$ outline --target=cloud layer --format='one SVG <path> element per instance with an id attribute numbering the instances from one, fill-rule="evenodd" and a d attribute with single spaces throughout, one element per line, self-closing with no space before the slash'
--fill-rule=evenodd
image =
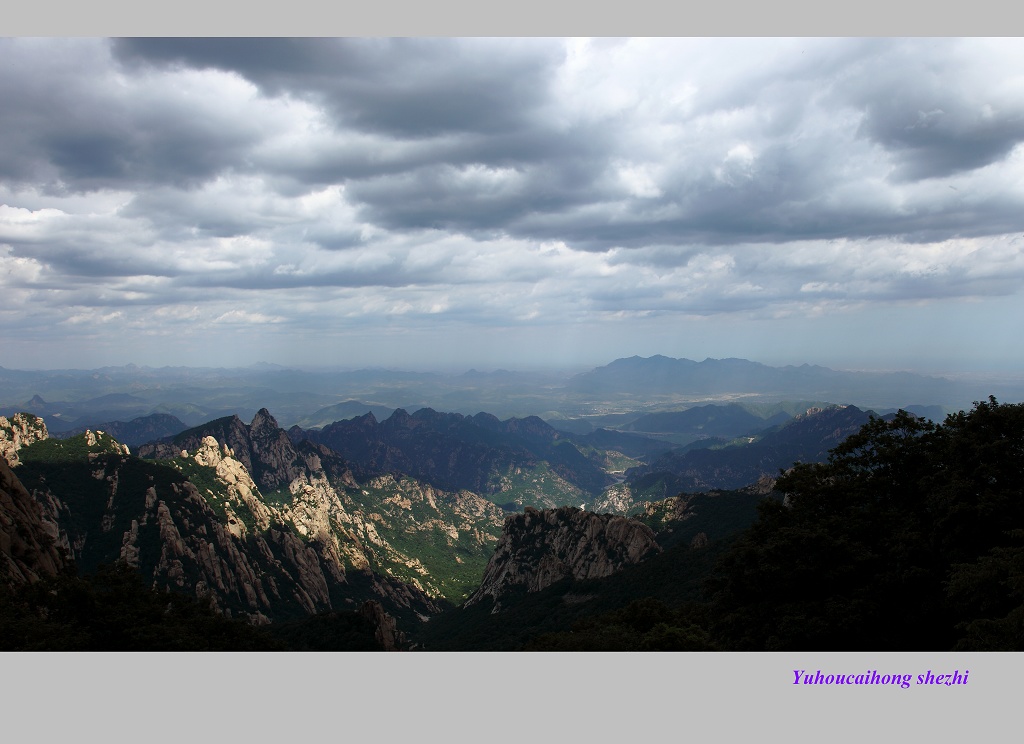
<path id="1" fill-rule="evenodd" d="M 39 366 L 88 366 L 67 356 L 93 354 L 95 361 L 187 364 L 242 362 L 400 363 L 394 344 L 414 355 L 447 354 L 456 364 L 478 353 L 538 364 L 561 338 L 560 361 L 688 351 L 665 330 L 758 324 L 756 335 L 780 339 L 794 329 L 785 319 L 842 316 L 848 345 L 879 341 L 864 309 L 931 306 L 939 315 L 965 303 L 1017 302 L 1024 272 L 1024 53 L 1013 40 L 731 40 L 187 39 L 0 39 L 0 215 L 0 328 L 14 349 Z M 564 344 L 586 330 L 586 338 L 603 332 L 632 348 L 603 349 L 601 338 Z M 864 317 L 862 333 L 850 331 L 850 317 Z M 491 349 L 496 333 L 510 341 Z"/>

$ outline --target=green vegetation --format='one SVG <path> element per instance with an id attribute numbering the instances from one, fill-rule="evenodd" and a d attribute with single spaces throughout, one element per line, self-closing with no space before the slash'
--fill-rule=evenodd
<path id="1" fill-rule="evenodd" d="M 630 468 L 642 465 L 642 461 L 613 450 L 606 450 L 604 454 L 603 462 L 606 472 L 615 473 L 621 473 Z"/>
<path id="2" fill-rule="evenodd" d="M 460 603 L 478 586 L 501 530 L 500 524 L 489 524 L 484 520 L 470 520 L 460 515 L 454 503 L 448 501 L 459 497 L 436 492 L 434 502 L 437 508 L 431 507 L 422 493 L 424 486 L 411 479 L 392 480 L 386 479 L 359 489 L 349 489 L 348 496 L 359 503 L 364 515 L 380 515 L 379 519 L 371 519 L 376 531 L 391 547 L 393 551 L 377 553 L 371 562 L 376 569 L 408 582 L 416 581 L 428 592 L 454 603 Z M 492 540 L 479 541 L 473 534 L 473 528 L 491 536 Z M 413 558 L 428 573 L 422 574 L 415 566 L 406 565 Z M 450 526 L 455 528 L 457 536 L 449 533 Z"/>
<path id="3" fill-rule="evenodd" d="M 522 507 L 551 508 L 569 505 L 576 505 L 592 499 L 586 492 L 570 483 L 553 471 L 547 462 L 541 461 L 531 468 L 522 467 L 516 468 L 505 474 L 493 476 L 488 485 L 489 492 L 483 495 L 499 504 L 514 502 Z"/>
<path id="4" fill-rule="evenodd" d="M 256 528 L 256 519 L 248 505 L 241 501 L 231 500 L 228 486 L 217 475 L 216 468 L 198 463 L 190 457 L 178 457 L 160 462 L 178 470 L 195 486 L 222 523 L 227 524 L 230 518 L 226 506 L 230 504 L 231 513 L 237 517 L 251 534 Z"/>
<path id="5" fill-rule="evenodd" d="M 87 441 L 86 435 L 83 434 L 63 440 L 50 438 L 38 441 L 24 447 L 19 452 L 19 457 L 23 463 L 48 463 L 50 464 L 87 462 L 89 455 L 122 454 L 120 446 L 111 436 L 103 434 L 97 435 L 95 444 L 90 446 Z"/>
<path id="6" fill-rule="evenodd" d="M 427 576 L 399 561 L 389 561 L 379 567 L 399 580 L 411 583 L 417 581 L 429 592 L 456 604 L 464 601 L 479 584 L 493 545 L 474 551 L 464 545 L 451 545 L 447 533 L 437 526 L 427 530 L 394 530 L 378 525 L 378 530 L 398 553 L 415 558 L 427 571 Z"/>
<path id="7" fill-rule="evenodd" d="M 216 468 L 198 463 L 190 457 L 180 457 L 172 459 L 160 461 L 177 469 L 205 496 L 213 495 L 223 499 L 227 497 L 227 488 L 217 475 Z"/>
<path id="8" fill-rule="evenodd" d="M 280 509 L 287 505 L 291 505 L 294 501 L 294 495 L 286 488 L 277 488 L 277 489 L 265 491 L 260 491 L 264 502 L 273 509 Z"/>
<path id="9" fill-rule="evenodd" d="M 1024 650 L 1024 405 L 1000 405 L 993 398 L 936 425 L 902 412 L 891 421 L 874 419 L 833 451 L 827 463 L 796 466 L 776 486 L 788 495 L 787 505 L 766 501 L 756 524 L 732 550 L 709 585 L 714 632 L 728 647 L 741 649 L 886 650 L 934 650 L 957 649 Z"/>

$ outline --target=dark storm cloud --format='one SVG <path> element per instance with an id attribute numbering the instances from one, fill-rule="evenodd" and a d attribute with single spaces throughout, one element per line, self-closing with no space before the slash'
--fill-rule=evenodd
<path id="1" fill-rule="evenodd" d="M 563 214 L 577 206 L 591 204 L 602 198 L 599 180 L 603 171 L 599 160 L 565 158 L 555 163 L 534 165 L 524 168 L 476 165 L 457 167 L 448 165 L 430 166 L 399 175 L 354 182 L 348 192 L 361 206 L 361 212 L 367 220 L 392 229 L 438 229 L 453 230 L 483 237 L 496 230 L 533 238 L 564 238 L 570 235 L 545 235 L 539 231 L 517 229 L 518 221 L 535 214 Z"/>
<path id="2" fill-rule="evenodd" d="M 257 174 L 278 193 L 298 193 L 340 182 L 362 219 L 388 230 L 446 229 L 486 238 L 502 233 L 532 240 L 561 240 L 588 251 L 682 242 L 784 241 L 849 236 L 904 235 L 913 241 L 985 232 L 985 222 L 1020 228 L 1019 211 L 963 202 L 952 191 L 933 204 L 956 206 L 943 214 L 911 207 L 899 190 L 923 179 L 967 173 L 1005 158 L 1024 134 L 1018 99 L 986 82 L 979 60 L 965 59 L 956 41 L 912 42 L 865 40 L 751 47 L 748 59 L 727 59 L 737 47 L 710 50 L 725 62 L 705 84 L 695 72 L 698 90 L 689 108 L 650 113 L 642 103 L 597 115 L 566 100 L 555 82 L 568 55 L 557 42 L 412 39 L 122 39 L 109 42 L 118 72 L 92 47 L 80 69 L 49 63 L 19 85 L 5 77 L 5 119 L 6 177 L 68 189 L 130 188 L 134 183 L 192 189 L 226 174 Z M 638 196 L 616 179 L 617 163 L 635 159 L 659 168 L 655 194 Z M 301 100 L 325 117 L 309 136 L 290 135 L 282 106 Z M 185 211 L 181 226 L 222 236 L 246 227 L 230 217 L 191 224 Z M 847 193 L 859 180 L 878 180 L 894 197 Z M 645 127 L 675 128 L 675 138 L 661 144 L 644 142 Z M 196 95 L 204 71 L 222 75 L 211 82 L 234 93 Z M 728 155 L 741 142 L 750 149 L 749 163 Z M 225 73 L 256 86 L 255 98 Z M 683 60 L 676 75 L 690 80 Z M 131 214 L 146 210 L 140 197 Z"/>
<path id="3" fill-rule="evenodd" d="M 126 66 L 140 63 L 208 67 L 234 72 L 257 84 L 266 95 L 312 95 L 326 105 L 336 121 L 344 125 L 405 138 L 432 137 L 448 133 L 482 132 L 492 134 L 515 131 L 530 124 L 536 108 L 547 102 L 547 79 L 563 57 L 558 44 L 538 42 L 489 43 L 471 40 L 443 41 L 422 39 L 123 39 L 114 41 L 114 53 Z"/>
<path id="4" fill-rule="evenodd" d="M 197 99 L 188 83 L 176 86 L 142 76 L 122 78 L 114 73 L 101 47 L 86 41 L 65 41 L 54 50 L 43 40 L 5 40 L 0 41 L 0 53 L 9 63 L 0 80 L 0 134 L 0 177 L 7 182 L 38 186 L 56 192 L 130 188 L 159 182 L 190 188 L 230 168 L 245 168 L 244 153 L 261 139 L 261 130 L 244 117 L 238 119 L 230 98 L 217 100 L 216 94 Z"/>

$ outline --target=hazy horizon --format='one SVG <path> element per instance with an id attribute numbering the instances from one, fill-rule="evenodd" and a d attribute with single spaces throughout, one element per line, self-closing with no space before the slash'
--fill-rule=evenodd
<path id="1" fill-rule="evenodd" d="M 3 366 L 20 369 L 89 369 L 133 363 L 143 366 L 245 367 L 261 361 L 292 367 L 519 370 L 596 367 L 621 357 L 744 358 L 774 366 L 809 364 L 852 370 L 910 370 L 928 374 L 1019 375 L 1024 367 L 1024 293 L 1024 52 L 1017 40 L 940 38 L 582 39 L 412 39 L 8 38 L 0 40 L 0 275 Z"/>
<path id="2" fill-rule="evenodd" d="M 502 372 L 559 376 L 571 376 L 609 365 L 618 360 L 630 357 L 617 357 L 599 362 L 557 366 L 533 365 L 491 366 L 483 364 L 465 366 L 443 364 L 414 366 L 398 364 L 335 365 L 325 364 L 284 364 L 260 360 L 251 364 L 207 365 L 158 365 L 140 364 L 130 361 L 123 364 L 110 364 L 97 367 L 29 367 L 0 364 L 0 368 L 22 372 L 41 372 L 46 373 L 66 371 L 91 372 L 103 369 L 128 369 L 133 368 L 157 371 L 167 369 L 245 371 L 273 370 L 306 372 L 314 374 L 347 373 L 375 370 L 416 374 L 425 373 L 456 377 L 472 372 L 487 374 Z M 814 361 L 791 362 L 775 364 L 745 357 L 668 357 L 675 359 L 689 359 L 696 362 L 742 359 L 776 368 L 808 366 L 821 367 L 843 372 L 894 373 L 904 372 L 929 377 L 946 377 L 950 379 L 1024 381 L 1024 370 L 988 370 L 932 369 L 902 367 L 861 367 L 820 364 Z M 633 357 L 647 358 L 666 355 L 653 354 L 646 357 L 642 355 L 629 355 Z"/>

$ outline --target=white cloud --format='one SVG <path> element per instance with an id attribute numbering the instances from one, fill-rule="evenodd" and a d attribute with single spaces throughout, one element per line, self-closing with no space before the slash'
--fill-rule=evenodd
<path id="1" fill-rule="evenodd" d="M 250 312 L 236 309 L 224 313 L 212 320 L 213 323 L 220 324 L 254 324 L 277 323 L 282 322 L 285 318 L 268 316 L 258 312 Z"/>

